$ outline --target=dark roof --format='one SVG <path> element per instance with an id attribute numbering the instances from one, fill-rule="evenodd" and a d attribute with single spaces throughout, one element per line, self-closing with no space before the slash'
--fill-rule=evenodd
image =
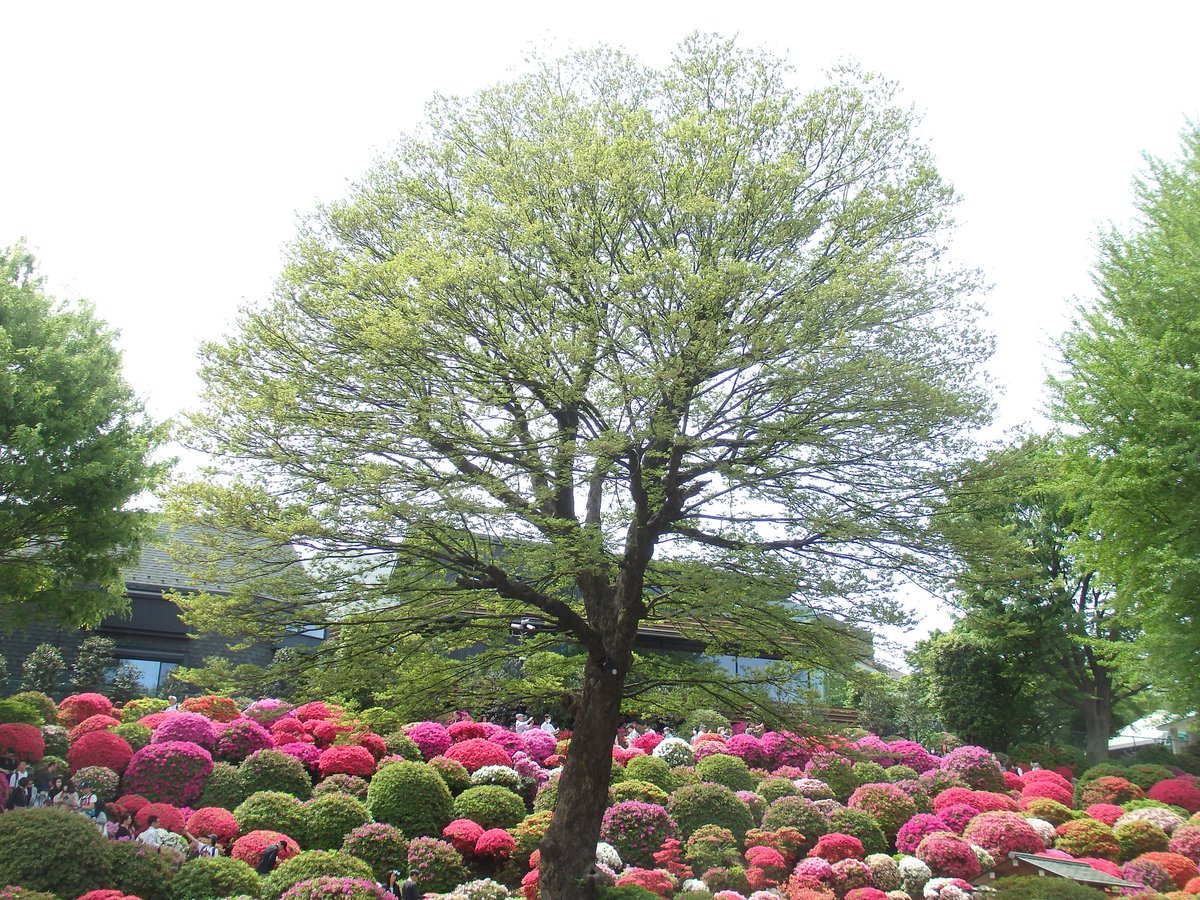
<path id="1" fill-rule="evenodd" d="M 1029 864 L 1054 875 L 1081 883 L 1101 885 L 1108 887 L 1128 887 L 1139 888 L 1143 886 L 1110 875 L 1097 869 L 1086 863 L 1072 860 L 1065 860 L 1028 853 L 1010 852 L 1008 858 Z"/>
<path id="2" fill-rule="evenodd" d="M 244 561 L 229 560 L 227 564 L 217 564 L 218 575 L 223 569 L 228 571 L 229 578 L 211 582 L 189 574 L 189 567 L 175 558 L 180 550 L 194 550 L 202 559 L 206 556 L 204 552 L 203 531 L 198 528 L 160 522 L 151 536 L 143 543 L 139 561 L 122 572 L 127 587 L 160 588 L 167 590 L 186 590 L 216 593 L 228 593 L 234 585 L 245 581 L 247 577 Z M 253 546 L 257 538 L 248 534 L 244 538 L 244 546 Z M 296 562 L 292 553 L 287 559 L 280 557 L 280 562 L 284 564 Z"/>

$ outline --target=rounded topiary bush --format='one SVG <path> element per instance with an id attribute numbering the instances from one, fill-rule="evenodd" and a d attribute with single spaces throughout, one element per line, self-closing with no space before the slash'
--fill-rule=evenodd
<path id="1" fill-rule="evenodd" d="M 383 823 L 368 823 L 355 828 L 345 835 L 341 848 L 342 852 L 352 855 L 368 863 L 371 867 L 377 881 L 385 882 L 390 871 L 394 870 L 406 872 L 409 843 L 400 829 L 394 826 Z"/>
<path id="2" fill-rule="evenodd" d="M 995 900 L 1105 900 L 1109 895 L 1100 890 L 1062 878 L 1049 878 L 1034 876 L 1022 876 L 999 879 L 992 883 Z"/>
<path id="3" fill-rule="evenodd" d="M 283 894 L 282 900 L 345 900 L 389 900 L 394 895 L 386 894 L 382 887 L 368 879 L 331 876 L 321 876 L 316 878 L 297 882 Z"/>
<path id="4" fill-rule="evenodd" d="M 419 889 L 424 892 L 447 892 L 470 877 L 461 855 L 452 845 L 444 841 L 427 837 L 413 839 L 409 849 L 408 864 L 409 876 L 416 881 Z"/>
<path id="5" fill-rule="evenodd" d="M 980 861 L 970 844 L 959 836 L 944 832 L 927 835 L 918 846 L 915 856 L 927 865 L 934 875 L 938 877 L 960 878 L 969 881 L 979 876 L 982 870 Z"/>
<path id="6" fill-rule="evenodd" d="M 849 808 L 862 810 L 875 818 L 886 837 L 890 840 L 894 840 L 901 826 L 917 813 L 916 805 L 912 799 L 899 788 L 889 783 L 865 784 L 855 790 L 848 801 Z"/>
<path id="7" fill-rule="evenodd" d="M 968 745 L 952 750 L 942 760 L 942 770 L 958 778 L 970 788 L 983 791 L 1003 791 L 1005 787 L 1003 770 L 994 754 L 982 747 Z"/>
<path id="8" fill-rule="evenodd" d="M 668 811 L 678 826 L 680 839 L 684 841 L 703 825 L 712 824 L 728 829 L 740 843 L 746 832 L 756 825 L 747 806 L 726 786 L 710 783 L 703 783 L 683 787 L 673 793 L 668 801 Z"/>
<path id="9" fill-rule="evenodd" d="M 471 774 L 461 763 L 443 756 L 438 756 L 428 760 L 428 766 L 439 774 L 452 794 L 456 796 L 471 785 Z"/>
<path id="10" fill-rule="evenodd" d="M 444 752 L 443 756 L 461 763 L 469 772 L 473 772 L 482 767 L 491 765 L 512 766 L 512 756 L 500 746 L 484 739 L 476 738 L 470 738 L 454 744 Z"/>
<path id="11" fill-rule="evenodd" d="M 278 844 L 280 848 L 277 861 L 282 861 L 299 853 L 300 849 L 297 843 L 292 837 L 273 830 L 258 830 L 242 836 L 236 840 L 230 849 L 230 856 L 239 859 L 256 868 L 266 847 L 272 844 Z"/>
<path id="12" fill-rule="evenodd" d="M 180 853 L 157 851 L 138 842 L 114 841 L 107 844 L 106 851 L 109 857 L 111 874 L 108 885 L 124 894 L 145 900 L 172 900 L 170 886 L 183 860 Z M 178 851 L 185 842 L 180 838 Z"/>
<path id="13" fill-rule="evenodd" d="M 240 717 L 240 711 L 236 702 L 229 698 L 216 695 L 205 695 L 186 699 L 179 705 L 182 710 L 201 714 L 214 722 L 225 723 Z"/>
<path id="14" fill-rule="evenodd" d="M 71 898 L 107 884 L 111 865 L 106 849 L 107 843 L 89 819 L 72 812 L 52 809 L 18 809 L 0 815 L 0 884 L 19 885 L 31 890 L 44 891 Z"/>
<path id="15" fill-rule="evenodd" d="M 254 869 L 244 861 L 230 857 L 200 857 L 185 863 L 175 877 L 171 885 L 171 892 L 175 900 L 219 900 L 240 895 L 257 896 L 261 889 L 260 879 Z"/>
<path id="16" fill-rule="evenodd" d="M 297 836 L 302 846 L 308 849 L 318 849 L 333 850 L 341 847 L 346 834 L 370 821 L 371 817 L 367 807 L 359 800 L 346 794 L 330 793 L 313 799 L 302 805 L 303 828 Z"/>
<path id="17" fill-rule="evenodd" d="M 213 766 L 212 757 L 207 750 L 193 743 L 180 741 L 169 741 L 160 743 L 152 743 L 133 754 L 124 775 L 124 790 L 142 795 L 153 801 L 172 803 L 179 806 L 188 805 L 200 795 Z"/>
<path id="18" fill-rule="evenodd" d="M 41 728 L 33 724 L 17 723 L 0 724 L 0 754 L 15 760 L 35 763 L 41 760 L 46 753 L 46 738 Z"/>
<path id="19" fill-rule="evenodd" d="M 1150 798 L 1174 806 L 1180 807 L 1192 814 L 1200 813 L 1200 789 L 1194 781 L 1183 778 L 1171 778 L 1154 784 L 1146 794 Z"/>
<path id="20" fill-rule="evenodd" d="M 805 764 L 804 777 L 824 782 L 838 799 L 845 800 L 859 785 L 855 778 L 851 762 L 838 754 L 830 753 L 820 753 L 815 755 Z"/>
<path id="21" fill-rule="evenodd" d="M 1129 800 L 1141 798 L 1145 794 L 1136 784 L 1122 777 L 1112 776 L 1103 776 L 1077 784 L 1075 792 L 1076 806 L 1085 807 L 1094 804 L 1112 804 L 1119 805 Z"/>
<path id="22" fill-rule="evenodd" d="M 246 790 L 238 767 L 225 762 L 217 762 L 210 773 L 203 790 L 195 802 L 195 807 L 220 807 L 232 811 L 252 793 Z"/>
<path id="23" fill-rule="evenodd" d="M 241 834 L 263 830 L 280 831 L 299 840 L 304 833 L 306 816 L 304 804 L 292 795 L 276 791 L 260 791 L 251 795 L 236 808 L 233 812 Z"/>
<path id="24" fill-rule="evenodd" d="M 107 802 L 116 798 L 120 783 L 120 777 L 114 770 L 101 766 L 89 766 L 78 769 L 74 773 L 73 780 L 76 785 L 88 785 L 96 794 L 98 798 Z"/>
<path id="25" fill-rule="evenodd" d="M 637 780 L 629 780 L 614 784 L 610 791 L 610 805 L 630 800 L 636 800 L 649 803 L 654 803 L 665 807 L 669 796 L 667 791 L 649 782 Z"/>
<path id="26" fill-rule="evenodd" d="M 406 736 L 416 744 L 426 760 L 442 755 L 451 745 L 453 741 L 447 729 L 438 723 L 430 722 L 422 722 L 410 726 L 405 730 Z"/>
<path id="27" fill-rule="evenodd" d="M 604 814 L 601 829 L 601 839 L 616 848 L 623 862 L 627 865 L 649 868 L 654 868 L 654 853 L 658 851 L 664 841 L 676 837 L 676 826 L 662 805 L 631 800 L 612 805 Z"/>
<path id="28" fill-rule="evenodd" d="M 212 723 L 207 717 L 194 712 L 175 712 L 167 715 L 154 731 L 152 743 L 161 743 L 167 741 L 188 741 L 199 745 L 211 751 L 215 744 L 217 732 Z"/>
<path id="29" fill-rule="evenodd" d="M 1113 831 L 1121 851 L 1121 860 L 1128 861 L 1144 853 L 1166 851 L 1169 843 L 1168 836 L 1162 828 L 1151 822 L 1139 819 L 1134 819 L 1116 824 Z"/>
<path id="30" fill-rule="evenodd" d="M 829 821 L 813 801 L 800 797 L 783 797 L 771 804 L 764 815 L 762 825 L 763 830 L 774 831 L 784 827 L 796 828 L 805 837 L 799 851 L 804 854 L 813 848 L 820 837 L 829 832 Z"/>
<path id="31" fill-rule="evenodd" d="M 367 808 L 376 820 L 397 826 L 409 838 L 426 835 L 439 835 L 452 818 L 452 800 L 449 790 L 439 774 L 427 765 L 413 762 L 396 762 L 384 766 L 370 781 L 367 798 Z"/>
<path id="32" fill-rule="evenodd" d="M 722 753 L 705 757 L 696 764 L 696 771 L 702 780 L 724 785 L 735 791 L 749 791 L 754 789 L 756 782 L 745 761 L 737 757 Z"/>
<path id="33" fill-rule="evenodd" d="M 373 878 L 370 866 L 362 860 L 348 854 L 336 851 L 310 850 L 299 853 L 280 863 L 272 873 L 263 879 L 260 895 L 264 900 L 277 900 L 290 888 L 299 882 L 323 876 L 369 879 Z"/>
<path id="34" fill-rule="evenodd" d="M 150 743 L 153 733 L 151 729 L 146 726 L 136 722 L 125 722 L 111 729 L 111 733 L 123 738 L 135 752 Z"/>
<path id="35" fill-rule="evenodd" d="M 111 700 L 100 693 L 82 693 L 68 696 L 59 704 L 57 714 L 58 723 L 68 728 L 73 728 L 84 720 L 95 715 L 111 715 L 113 708 Z"/>
<path id="36" fill-rule="evenodd" d="M 268 730 L 252 718 L 238 718 L 222 726 L 215 743 L 213 753 L 214 759 L 234 763 L 239 763 L 256 751 L 274 748 L 274 741 Z"/>
<path id="37" fill-rule="evenodd" d="M 91 766 L 102 766 L 120 774 L 125 772 L 135 754 L 131 746 L 123 737 L 115 733 L 106 731 L 98 731 L 85 734 L 72 743 L 67 758 L 72 771 Z"/>
<path id="38" fill-rule="evenodd" d="M 1095 857 L 1116 862 L 1120 859 L 1120 846 L 1110 827 L 1101 822 L 1091 819 L 1082 819 L 1064 823 L 1056 828 L 1055 849 L 1061 850 L 1076 857 Z"/>
<path id="39" fill-rule="evenodd" d="M 890 845 L 888 839 L 883 833 L 874 817 L 868 813 L 855 809 L 841 809 L 833 812 L 829 817 L 830 831 L 856 837 L 863 845 L 865 853 L 870 854 L 886 853 Z"/>
<path id="40" fill-rule="evenodd" d="M 1010 852 L 1039 853 L 1046 849 L 1045 843 L 1034 827 L 1018 814 L 1009 812 L 999 811 L 981 814 L 971 821 L 964 832 L 963 837 L 971 843 L 981 846 L 998 859 L 1007 858 Z"/>
<path id="41" fill-rule="evenodd" d="M 333 793 L 340 793 L 349 795 L 365 802 L 367 798 L 368 788 L 368 781 L 357 776 L 338 774 L 323 779 L 312 789 L 312 797 Z"/>
<path id="42" fill-rule="evenodd" d="M 376 772 L 376 759 L 367 748 L 355 745 L 337 745 L 322 751 L 318 763 L 319 772 L 324 777 L 335 774 L 345 774 L 368 778 Z"/>
<path id="43" fill-rule="evenodd" d="M 406 734 L 401 731 L 384 735 L 384 741 L 388 755 L 397 755 L 411 761 L 423 761 L 424 757 L 419 746 Z"/>
<path id="44" fill-rule="evenodd" d="M 524 801 L 515 793 L 509 789 L 493 785 L 481 785 L 469 788 L 454 799 L 453 810 L 455 818 L 465 818 L 476 822 L 485 829 L 498 828 L 509 828 L 519 823 L 527 813 Z"/>
<path id="45" fill-rule="evenodd" d="M 248 794 L 260 791 L 277 791 L 291 794 L 301 799 L 308 799 L 312 790 L 312 781 L 303 763 L 295 757 L 276 750 L 261 750 L 253 753 L 242 762 L 239 767 L 242 783 Z"/>
<path id="46" fill-rule="evenodd" d="M 53 724 L 57 722 L 58 707 L 54 700 L 43 692 L 32 690 L 17 692 L 9 697 L 9 701 L 26 705 L 34 708 L 40 721 L 29 724 Z"/>
<path id="47" fill-rule="evenodd" d="M 190 833 L 197 836 L 208 834 L 216 834 L 220 841 L 227 842 L 234 840 L 240 834 L 236 818 L 232 812 L 220 807 L 202 807 L 192 812 L 187 821 L 187 828 Z"/>
<path id="48" fill-rule="evenodd" d="M 670 791 L 673 787 L 670 780 L 670 771 L 671 767 L 664 759 L 651 755 L 634 757 L 626 764 L 624 770 L 626 780 L 634 780 L 650 782 L 665 790 Z"/>

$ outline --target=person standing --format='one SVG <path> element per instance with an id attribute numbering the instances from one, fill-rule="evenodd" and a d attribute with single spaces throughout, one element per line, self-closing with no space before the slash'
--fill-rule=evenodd
<path id="1" fill-rule="evenodd" d="M 540 726 L 541 731 L 553 737 L 557 735 L 558 730 L 554 725 L 551 719 L 551 716 L 547 714 Z"/>
<path id="2" fill-rule="evenodd" d="M 514 733 L 521 734 L 529 731 L 531 727 L 531 722 L 529 716 L 523 713 L 518 713 L 516 716 L 514 726 Z"/>
<path id="3" fill-rule="evenodd" d="M 159 818 L 155 815 L 150 815 L 147 820 L 147 828 L 138 836 L 137 840 L 145 845 L 157 848 L 161 846 L 163 840 L 168 833 L 166 830 L 158 827 Z"/>
<path id="4" fill-rule="evenodd" d="M 8 780 L 10 789 L 14 789 L 18 787 L 21 779 L 29 776 L 28 763 L 24 761 L 20 761 L 9 775 Z"/>
<path id="5" fill-rule="evenodd" d="M 9 797 L 9 808 L 12 809 L 32 807 L 35 794 L 34 789 L 28 776 L 21 778 L 16 787 L 10 790 Z"/>

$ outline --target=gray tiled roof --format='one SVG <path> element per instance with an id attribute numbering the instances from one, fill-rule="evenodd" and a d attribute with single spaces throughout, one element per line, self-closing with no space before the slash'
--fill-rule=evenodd
<path id="1" fill-rule="evenodd" d="M 1078 882 L 1116 887 L 1141 887 L 1141 885 L 1112 876 L 1093 867 L 1087 863 L 1046 857 L 1040 855 L 1015 852 L 1010 852 L 1009 857 L 1022 861 L 1055 875 Z"/>
<path id="2" fill-rule="evenodd" d="M 175 559 L 170 552 L 172 544 L 181 544 L 199 549 L 203 546 L 200 540 L 201 531 L 187 526 L 178 526 L 160 522 L 156 527 L 155 532 L 143 545 L 138 563 L 125 569 L 123 574 L 126 584 L 146 585 L 168 589 L 188 589 L 215 592 L 229 591 L 233 577 L 234 562 L 230 561 L 230 582 L 222 583 L 205 582 L 188 574 L 187 568 Z M 247 545 L 255 539 L 247 534 Z"/>

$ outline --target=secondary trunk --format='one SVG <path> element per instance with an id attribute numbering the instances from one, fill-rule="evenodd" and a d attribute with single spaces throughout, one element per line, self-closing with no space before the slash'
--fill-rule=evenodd
<path id="1" fill-rule="evenodd" d="M 542 900 L 582 900 L 595 896 L 595 883 L 588 876 L 593 865 L 603 815 L 607 806 L 612 760 L 612 748 L 618 725 L 625 674 L 615 676 L 591 659 L 585 668 L 584 681 L 566 760 L 559 784 L 557 804 L 553 820 L 541 845 L 540 890 Z M 627 670 L 627 664 L 619 667 L 622 674 Z"/>
<path id="2" fill-rule="evenodd" d="M 1112 701 L 1110 696 L 1088 697 L 1083 704 L 1083 710 L 1086 732 L 1086 750 L 1088 761 L 1094 764 L 1108 758 L 1108 744 L 1112 729 Z"/>

